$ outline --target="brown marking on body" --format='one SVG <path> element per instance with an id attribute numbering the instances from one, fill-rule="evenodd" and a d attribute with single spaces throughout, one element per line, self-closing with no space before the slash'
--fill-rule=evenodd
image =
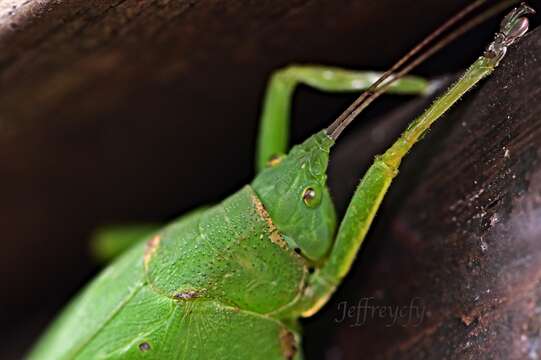
<path id="1" fill-rule="evenodd" d="M 285 241 L 281 235 L 276 229 L 275 231 L 271 232 L 269 237 L 271 241 L 279 246 L 283 249 L 287 249 L 288 247 L 287 243 Z"/>
<path id="2" fill-rule="evenodd" d="M 189 291 L 185 291 L 177 293 L 174 296 L 175 299 L 184 300 L 188 300 L 197 298 L 201 296 L 201 294 L 199 291 L 193 290 L 187 290 Z"/>
<path id="3" fill-rule="evenodd" d="M 262 203 L 256 195 L 252 195 L 252 200 L 255 206 L 256 211 L 261 218 L 266 222 L 268 226 L 269 235 L 270 241 L 279 246 L 284 250 L 288 248 L 288 246 L 286 242 L 281 235 L 272 220 L 272 219 Z"/>
<path id="4" fill-rule="evenodd" d="M 148 342 L 144 342 L 138 345 L 139 349 L 141 352 L 145 352 L 151 349 L 151 347 L 149 343 Z"/>
<path id="5" fill-rule="evenodd" d="M 268 168 L 269 167 L 273 167 L 281 163 L 284 158 L 284 156 L 283 155 L 275 154 L 271 156 L 267 163 Z"/>
<path id="6" fill-rule="evenodd" d="M 284 328 L 282 328 L 280 332 L 280 342 L 282 351 L 284 358 L 288 360 L 292 360 L 296 354 L 298 349 L 296 343 L 294 334 L 290 331 Z"/>
<path id="7" fill-rule="evenodd" d="M 265 220 L 268 225 L 269 229 L 271 232 L 277 229 L 272 220 L 270 216 L 264 207 L 262 203 L 256 195 L 252 195 L 252 200 L 255 206 L 256 210 L 256 211 L 261 218 Z"/>
<path id="8" fill-rule="evenodd" d="M 160 243 L 161 239 L 160 235 L 156 235 L 147 242 L 147 245 L 144 252 L 144 265 L 145 269 L 148 268 L 148 265 L 152 256 L 153 256 L 157 249 Z"/>

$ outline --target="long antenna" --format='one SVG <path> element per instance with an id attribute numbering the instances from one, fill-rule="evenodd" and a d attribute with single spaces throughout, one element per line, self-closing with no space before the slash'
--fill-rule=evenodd
<path id="1" fill-rule="evenodd" d="M 447 45 L 463 34 L 484 21 L 507 8 L 513 4 L 518 2 L 518 0 L 508 0 L 500 2 L 469 21 L 439 41 L 401 70 L 397 72 L 397 70 L 415 55 L 423 49 L 431 42 L 445 31 L 483 4 L 487 0 L 477 0 L 452 17 L 430 34 L 397 62 L 363 93 L 326 129 L 327 134 L 335 141 L 342 132 L 353 120 L 356 116 L 383 93 L 396 81 L 439 50 Z"/>

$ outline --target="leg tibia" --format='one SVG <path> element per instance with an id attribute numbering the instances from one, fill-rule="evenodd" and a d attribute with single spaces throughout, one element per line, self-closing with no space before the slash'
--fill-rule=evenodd
<path id="1" fill-rule="evenodd" d="M 402 159 L 413 146 L 416 143 L 423 137 L 433 123 L 443 115 L 449 108 L 482 79 L 493 71 L 494 66 L 483 57 L 479 58 L 453 86 L 427 109 L 424 113 L 412 122 L 397 141 L 382 155 L 382 159 L 390 166 L 398 169 Z"/>
<path id="2" fill-rule="evenodd" d="M 256 161 L 256 168 L 259 172 L 266 167 L 267 163 L 272 156 L 286 153 L 288 149 L 289 127 L 292 96 L 297 84 L 304 84 L 326 92 L 337 92 L 360 91 L 368 88 L 381 74 L 376 72 L 354 71 L 332 67 L 312 65 L 300 66 L 287 67 L 277 71 L 271 76 L 265 96 L 258 139 Z M 426 92 L 429 84 L 426 80 L 417 77 L 409 76 L 397 81 L 390 87 L 389 92 L 403 94 L 421 94 Z"/>
<path id="3" fill-rule="evenodd" d="M 319 310 L 326 302 L 344 277 L 348 273 L 379 206 L 393 179 L 397 172 L 378 158 L 369 169 L 354 193 L 353 198 L 340 225 L 333 249 L 327 261 L 321 268 L 316 270 L 310 279 L 304 298 L 300 307 L 303 316 L 310 316 Z"/>
<path id="4" fill-rule="evenodd" d="M 494 67 L 482 56 L 466 72 L 460 80 L 456 83 L 441 97 L 407 128 L 400 138 L 381 156 L 377 157 L 374 163 L 368 170 L 354 194 L 344 217 L 340 225 L 333 248 L 326 263 L 313 275 L 316 279 L 322 278 L 313 282 L 313 288 L 309 292 L 313 299 L 306 301 L 306 315 L 313 313 L 322 306 L 349 270 L 379 207 L 399 167 L 402 160 L 414 144 L 418 142 L 434 122 L 439 118 L 464 94 L 483 78 L 492 72 Z"/>
<path id="5" fill-rule="evenodd" d="M 315 65 L 293 65 L 277 71 L 276 75 L 287 81 L 299 84 L 303 84 L 325 92 L 352 92 L 365 90 L 381 77 L 382 73 L 371 71 L 358 71 L 335 67 Z M 429 84 L 427 80 L 414 76 L 407 76 L 397 80 L 391 85 L 388 92 L 398 94 L 410 94 L 414 95 L 421 94 L 426 92 Z"/>

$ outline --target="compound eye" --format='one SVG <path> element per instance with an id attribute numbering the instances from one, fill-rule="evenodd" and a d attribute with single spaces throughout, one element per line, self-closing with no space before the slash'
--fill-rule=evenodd
<path id="1" fill-rule="evenodd" d="M 321 189 L 317 186 L 309 186 L 304 189 L 302 195 L 302 199 L 306 206 L 310 208 L 314 208 L 318 206 L 320 204 L 322 196 Z"/>

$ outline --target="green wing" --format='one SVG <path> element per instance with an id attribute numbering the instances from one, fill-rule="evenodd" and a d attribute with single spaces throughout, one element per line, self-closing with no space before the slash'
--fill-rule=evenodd
<path id="1" fill-rule="evenodd" d="M 158 359 L 300 359 L 299 346 L 300 336 L 279 320 L 234 306 L 226 305 L 215 298 L 198 298 L 182 299 L 173 297 L 149 282 L 144 266 L 146 251 L 147 259 L 153 250 L 151 241 L 138 244 L 101 273 L 66 309 L 29 355 L 29 359 L 137 359 L 141 358 Z M 194 228 L 199 228 L 200 217 L 206 212 L 181 219 L 164 230 L 164 235 L 173 229 L 182 237 L 184 245 L 176 248 L 177 253 L 187 255 L 185 246 L 194 246 L 196 237 L 201 235 Z M 178 261 L 186 261 L 186 257 L 180 257 Z M 247 289 L 239 289 L 240 294 Z M 162 246 L 168 241 L 162 240 Z"/>
<path id="2" fill-rule="evenodd" d="M 295 336 L 279 322 L 253 313 L 249 313 L 225 306 L 217 302 L 204 300 L 188 301 L 173 300 L 159 295 L 149 288 L 142 288 L 114 319 L 110 322 L 77 354 L 76 359 L 254 359 L 285 359 L 284 351 L 290 346 L 288 336 Z"/>
<path id="3" fill-rule="evenodd" d="M 148 285 L 141 281 L 141 266 L 135 266 L 134 255 L 141 260 L 143 248 L 139 246 L 113 266 L 105 271 L 81 296 L 72 303 L 30 355 L 30 359 L 289 359 L 300 358 L 296 351 L 301 337 L 280 322 L 271 318 L 224 305 L 218 302 L 206 300 L 177 300 L 158 294 Z M 123 286 L 130 278 L 136 282 Z"/>
<path id="4" fill-rule="evenodd" d="M 103 329 L 126 307 L 144 286 L 144 272 L 142 259 L 145 243 L 140 243 L 108 267 L 72 301 L 39 342 L 28 357 L 30 359 L 74 359 Z"/>

